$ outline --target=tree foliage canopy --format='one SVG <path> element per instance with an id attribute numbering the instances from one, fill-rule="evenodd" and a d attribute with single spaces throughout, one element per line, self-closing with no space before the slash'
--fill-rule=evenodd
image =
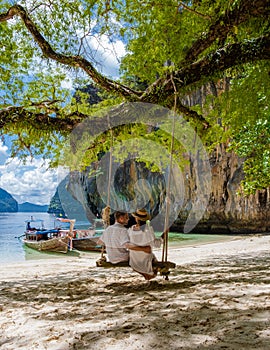
<path id="1" fill-rule="evenodd" d="M 17 1 L 7 0 L 0 3 L 0 36 L 1 40 L 0 69 L 0 124 L 3 134 L 14 135 L 13 155 L 42 154 L 46 157 L 59 155 L 60 145 L 59 138 L 67 136 L 76 125 L 105 105 L 112 105 L 123 101 L 155 103 L 173 109 L 177 94 L 177 111 L 201 131 L 206 144 L 213 147 L 220 142 L 226 142 L 243 157 L 247 157 L 246 168 L 248 189 L 265 187 L 270 185 L 269 146 L 270 142 L 269 89 L 270 28 L 269 24 L 270 0 L 213 0 L 180 1 L 176 0 L 103 0 L 73 1 L 27 0 Z M 115 79 L 99 72 L 100 65 L 93 42 L 102 44 L 104 37 L 113 44 L 120 40 L 126 44 L 126 54 L 121 60 L 121 76 Z M 71 91 L 65 82 L 72 80 L 74 88 L 83 86 L 92 82 L 104 91 L 104 100 L 99 107 L 72 100 Z M 214 86 L 203 105 L 188 105 L 185 97 L 208 83 Z M 226 78 L 230 80 L 230 89 L 219 89 L 217 84 Z"/>

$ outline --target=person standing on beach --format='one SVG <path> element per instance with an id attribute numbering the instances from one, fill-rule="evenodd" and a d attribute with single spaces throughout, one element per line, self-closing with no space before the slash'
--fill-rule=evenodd
<path id="1" fill-rule="evenodd" d="M 130 258 L 129 263 L 133 270 L 144 276 L 147 281 L 156 277 L 157 273 L 153 268 L 152 263 L 157 260 L 155 256 L 152 251 L 152 248 L 159 248 L 163 242 L 162 235 L 160 238 L 156 238 L 153 229 L 148 222 L 150 219 L 150 215 L 145 209 L 141 209 L 132 214 L 136 221 L 136 225 L 135 225 L 128 229 L 129 241 L 132 245 L 148 246 L 152 247 L 150 251 L 146 252 L 142 250 L 141 251 L 135 250 L 130 250 Z M 141 225 L 145 225 L 145 229 L 142 229 Z"/>
<path id="2" fill-rule="evenodd" d="M 114 215 L 115 217 L 115 223 L 105 229 L 98 241 L 97 244 L 103 245 L 106 247 L 106 251 L 109 262 L 113 264 L 117 264 L 117 263 L 129 261 L 129 251 L 133 250 L 146 252 L 151 250 L 150 246 L 146 247 L 140 247 L 140 245 L 134 245 L 130 244 L 129 240 L 128 231 L 125 225 L 127 225 L 129 220 L 129 216 L 127 212 L 116 211 Z"/>

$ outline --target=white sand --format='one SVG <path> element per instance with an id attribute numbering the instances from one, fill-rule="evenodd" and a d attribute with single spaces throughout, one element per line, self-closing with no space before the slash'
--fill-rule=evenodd
<path id="1" fill-rule="evenodd" d="M 171 272 L 169 282 L 159 276 L 149 284 L 129 268 L 106 269 L 94 267 L 99 254 L 81 254 L 81 257 L 66 257 L 62 259 L 27 261 L 26 263 L 1 265 L 0 290 L 0 350 L 26 349 L 31 350 L 106 349 L 110 350 L 135 349 L 156 349 L 167 350 L 171 349 L 202 350 L 233 349 L 253 350 L 270 349 L 270 236 L 255 235 L 220 243 L 215 243 L 181 248 L 174 247 L 169 250 L 169 260 L 177 263 L 177 267 Z M 159 249 L 155 255 L 160 256 Z"/>

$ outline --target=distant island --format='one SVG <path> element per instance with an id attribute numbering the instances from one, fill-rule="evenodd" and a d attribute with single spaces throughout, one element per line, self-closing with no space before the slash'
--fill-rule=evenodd
<path id="1" fill-rule="evenodd" d="M 0 212 L 18 212 L 18 202 L 13 198 L 11 194 L 10 194 L 6 191 L 4 189 L 0 188 Z"/>
<path id="2" fill-rule="evenodd" d="M 0 187 L 0 212 L 8 213 L 11 212 L 26 212 L 31 213 L 38 212 L 42 212 L 56 215 L 57 216 L 74 218 L 78 220 L 84 221 L 88 221 L 81 203 L 74 199 L 71 195 L 66 189 L 68 178 L 65 178 L 58 186 L 54 195 L 51 199 L 49 205 L 39 205 L 27 202 L 19 204 L 12 196 L 12 195 L 5 190 Z"/>
<path id="3" fill-rule="evenodd" d="M 48 210 L 48 205 L 39 205 L 27 202 L 20 204 L 18 204 L 18 212 L 47 212 Z"/>
<path id="4" fill-rule="evenodd" d="M 48 205 L 39 205 L 27 202 L 20 204 L 14 199 L 12 195 L 5 190 L 1 188 L 0 189 L 0 212 L 47 212 L 48 210 Z"/>

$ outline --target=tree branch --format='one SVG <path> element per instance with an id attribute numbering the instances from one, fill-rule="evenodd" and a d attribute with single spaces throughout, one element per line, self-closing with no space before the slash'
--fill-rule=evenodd
<path id="1" fill-rule="evenodd" d="M 44 56 L 63 64 L 74 67 L 80 68 L 85 71 L 90 78 L 95 82 L 101 86 L 108 91 L 116 93 L 126 98 L 130 101 L 134 100 L 134 101 L 138 100 L 138 96 L 142 94 L 128 87 L 107 78 L 99 73 L 98 72 L 89 61 L 80 56 L 68 56 L 55 52 L 49 43 L 45 39 L 41 34 L 29 16 L 24 8 L 20 5 L 15 5 L 10 8 L 6 14 L 0 14 L 0 22 L 3 22 L 13 18 L 15 16 L 20 16 L 24 23 L 27 28 L 42 51 Z"/>
<path id="2" fill-rule="evenodd" d="M 182 7 L 186 9 L 188 11 L 198 16 L 208 20 L 211 20 L 211 17 L 207 15 L 201 13 L 191 8 L 184 3 L 180 1 L 178 7 L 178 11 L 180 8 L 181 7 Z"/>
<path id="3" fill-rule="evenodd" d="M 253 17 L 266 16 L 269 14 L 269 10 L 270 0 L 260 0 L 256 1 L 244 0 L 240 0 L 240 4 L 239 8 L 235 8 L 219 18 L 210 28 L 207 34 L 192 45 L 186 56 L 188 64 L 185 61 L 183 68 L 173 73 L 173 81 L 178 91 L 203 79 L 203 78 L 212 77 L 225 71 L 229 68 L 241 64 L 270 58 L 270 39 L 269 34 L 262 37 L 241 43 L 230 44 L 209 55 L 202 58 L 196 62 L 190 62 L 207 48 L 218 38 L 219 40 L 226 38 L 230 30 L 235 26 Z M 139 92 L 105 77 L 98 73 L 89 61 L 80 56 L 68 56 L 55 52 L 47 41 L 43 37 L 22 6 L 16 5 L 9 9 L 6 14 L 0 14 L 0 22 L 6 21 L 17 15 L 21 17 L 25 25 L 41 49 L 45 56 L 66 65 L 83 69 L 91 79 L 104 89 L 122 96 L 128 101 L 138 101 L 158 104 L 170 108 L 172 107 L 172 96 L 174 96 L 174 91 L 171 76 L 161 77 L 144 92 Z M 36 117 L 45 120 L 53 125 L 59 124 L 59 128 L 72 129 L 76 123 L 73 119 L 63 119 L 49 117 L 48 114 L 34 113 L 27 111 L 27 113 L 32 113 L 32 118 Z M 178 102 L 177 110 L 189 117 L 201 121 L 207 128 L 208 124 L 204 118 L 194 111 Z M 13 112 L 0 112 L 0 127 L 2 118 L 6 118 L 7 115 L 13 115 L 13 118 L 26 112 L 22 107 L 14 107 Z"/>
<path id="4" fill-rule="evenodd" d="M 10 106 L 1 110 L 0 111 L 0 127 L 1 129 L 10 124 L 15 123 L 22 122 L 26 122 L 31 125 L 35 125 L 37 129 L 43 130 L 50 130 L 59 132 L 70 131 L 79 123 L 83 120 L 89 116 L 78 113 L 73 113 L 62 118 L 52 117 L 46 113 L 37 112 L 31 111 L 21 106 L 17 107 L 13 106 Z"/>
<path id="5" fill-rule="evenodd" d="M 238 2 L 233 9 L 220 16 L 210 27 L 208 33 L 204 33 L 197 41 L 196 40 L 186 54 L 185 58 L 180 66 L 196 60 L 199 55 L 212 45 L 212 43 L 218 39 L 220 42 L 224 42 L 230 32 L 232 32 L 235 27 L 248 20 L 251 18 L 262 17 L 268 18 L 270 14 L 270 0 L 259 0 L 255 1 L 245 0 L 241 0 L 240 3 Z"/>
<path id="6" fill-rule="evenodd" d="M 241 43 L 230 44 L 219 50 L 207 56 L 196 62 L 177 71 L 173 74 L 173 78 L 178 91 L 181 89 L 199 81 L 207 77 L 217 75 L 225 71 L 226 69 L 234 67 L 238 65 L 265 59 L 270 59 L 270 34 L 261 37 Z M 150 101 L 152 103 L 160 104 L 175 92 L 174 91 L 171 80 L 170 75 L 165 78 L 161 78 L 149 87 L 141 98 L 141 101 Z"/>

